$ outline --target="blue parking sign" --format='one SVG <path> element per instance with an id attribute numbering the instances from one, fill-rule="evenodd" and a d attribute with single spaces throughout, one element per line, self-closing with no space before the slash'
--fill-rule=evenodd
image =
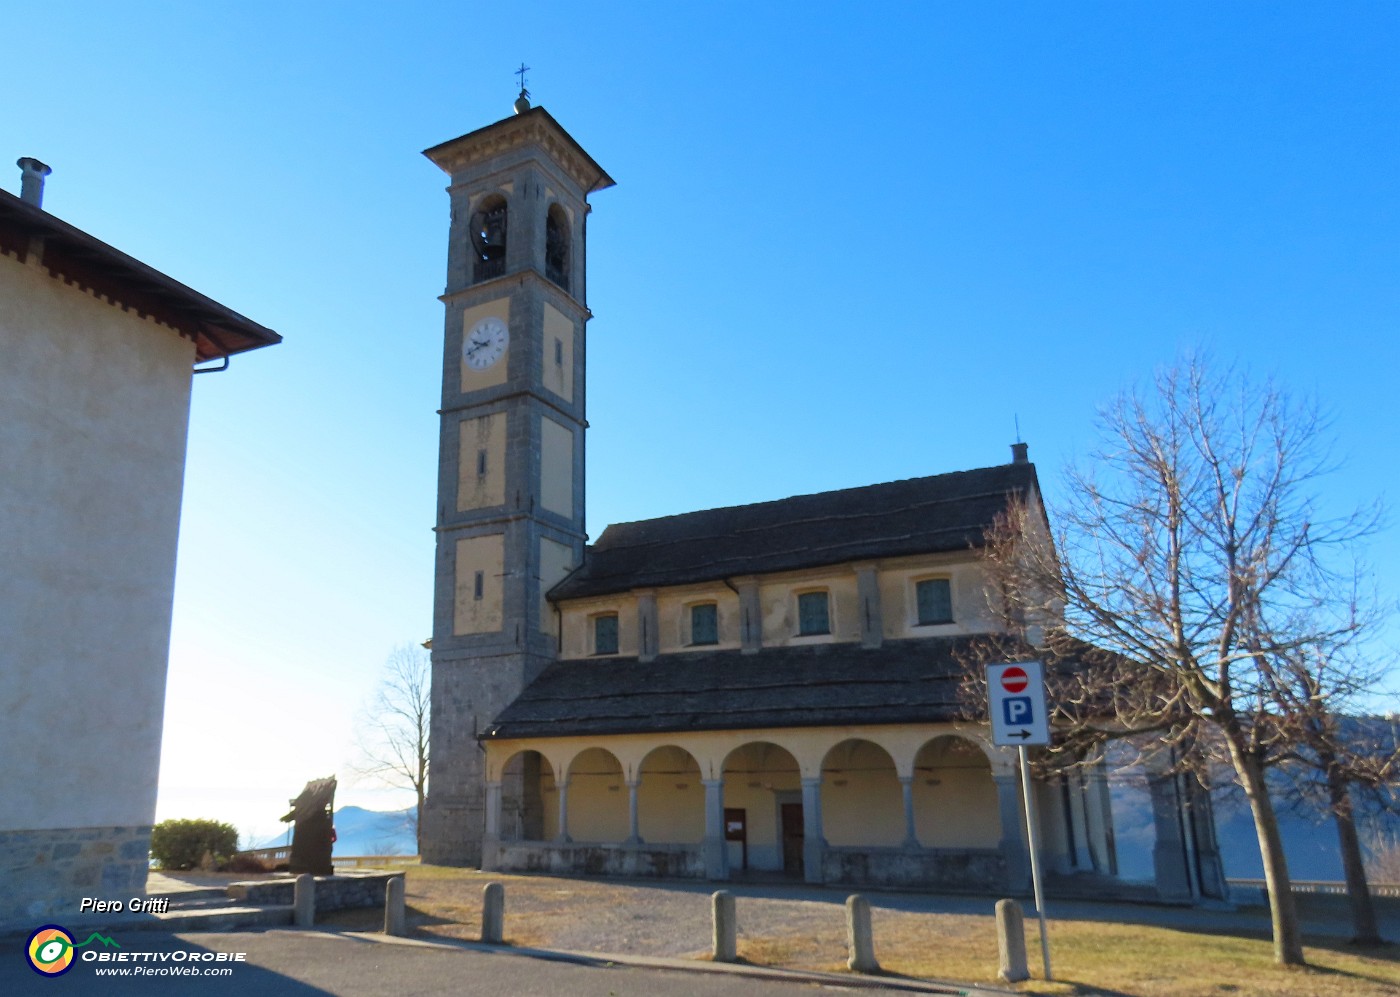
<path id="1" fill-rule="evenodd" d="M 1002 702 L 1004 722 L 1008 725 L 1025 725 L 1033 722 L 1034 715 L 1031 697 L 1027 696 L 1006 697 Z"/>
<path id="2" fill-rule="evenodd" d="M 991 664 L 986 667 L 988 699 L 988 717 L 991 723 L 994 744 L 1005 746 L 1016 745 L 1045 745 L 1050 743 L 1050 734 L 1045 696 L 1043 663 L 1037 660 Z"/>

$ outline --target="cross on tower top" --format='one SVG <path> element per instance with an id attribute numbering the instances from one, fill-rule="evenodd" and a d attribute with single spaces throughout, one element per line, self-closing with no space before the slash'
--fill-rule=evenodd
<path id="1" fill-rule="evenodd" d="M 522 61 L 519 69 L 513 72 L 519 77 L 519 84 L 522 95 L 528 96 L 528 92 L 526 85 L 525 73 L 529 71 L 531 67 L 526 66 Z"/>

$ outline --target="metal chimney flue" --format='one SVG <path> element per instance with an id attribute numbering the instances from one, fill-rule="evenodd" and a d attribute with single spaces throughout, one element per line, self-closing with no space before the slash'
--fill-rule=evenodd
<path id="1" fill-rule="evenodd" d="M 43 193 L 46 176 L 52 172 L 51 168 L 37 159 L 30 157 L 23 157 L 16 161 L 22 172 L 21 199 L 37 208 L 42 206 Z"/>

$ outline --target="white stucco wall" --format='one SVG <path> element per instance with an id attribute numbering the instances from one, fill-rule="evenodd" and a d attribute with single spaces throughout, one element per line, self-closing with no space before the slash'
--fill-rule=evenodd
<path id="1" fill-rule="evenodd" d="M 31 266 L 0 255 L 0 620 L 0 759 L 0 830 L 150 825 L 154 815 L 194 347 L 169 328 L 106 303 Z"/>

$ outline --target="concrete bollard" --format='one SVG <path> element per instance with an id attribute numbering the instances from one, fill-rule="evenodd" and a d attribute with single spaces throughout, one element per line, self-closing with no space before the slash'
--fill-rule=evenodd
<path id="1" fill-rule="evenodd" d="M 853 972 L 874 973 L 881 971 L 874 952 L 870 902 L 858 893 L 848 897 L 846 904 L 847 920 L 848 966 Z"/>
<path id="2" fill-rule="evenodd" d="M 403 877 L 394 877 L 389 880 L 386 886 L 385 901 L 384 934 L 392 936 L 402 936 L 406 934 L 405 881 Z"/>
<path id="3" fill-rule="evenodd" d="M 737 962 L 737 927 L 735 901 L 734 895 L 727 891 L 717 891 L 712 896 L 712 915 L 713 927 L 712 960 L 716 962 Z"/>
<path id="4" fill-rule="evenodd" d="M 303 928 L 313 927 L 315 911 L 315 881 L 312 875 L 303 873 L 296 877 L 294 887 L 294 925 Z"/>
<path id="5" fill-rule="evenodd" d="M 502 944 L 504 940 L 504 887 L 501 883 L 493 882 L 486 885 L 483 890 L 483 910 L 481 928 L 481 941 L 487 943 Z"/>
<path id="6" fill-rule="evenodd" d="M 1019 903 L 1009 898 L 996 902 L 995 911 L 999 956 L 998 977 L 1009 984 L 1030 979 L 1026 951 L 1023 912 Z"/>

